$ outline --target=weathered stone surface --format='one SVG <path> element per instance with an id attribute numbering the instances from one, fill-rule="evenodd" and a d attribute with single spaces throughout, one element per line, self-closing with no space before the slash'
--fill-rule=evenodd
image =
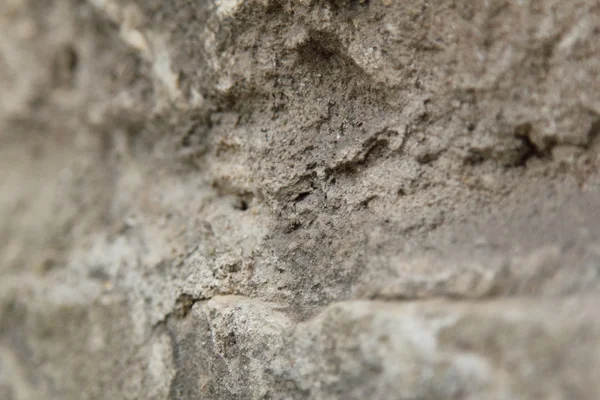
<path id="1" fill-rule="evenodd" d="M 594 305 L 600 300 L 600 178 L 598 172 L 600 120 L 600 7 L 595 0 L 468 1 L 320 0 L 185 1 L 113 0 L 7 0 L 0 5 L 0 399 L 16 399 L 361 398 L 404 399 L 595 399 L 600 389 L 599 317 Z"/>
<path id="2" fill-rule="evenodd" d="M 239 297 L 222 297 L 194 307 L 187 321 L 171 326 L 169 331 L 175 340 L 177 375 L 172 392 L 189 398 L 288 398 L 349 399 L 377 398 L 386 399 L 441 398 L 593 398 L 597 387 L 598 362 L 600 355 L 597 348 L 600 332 L 594 298 L 559 301 L 502 300 L 476 303 L 436 301 L 393 303 L 355 301 L 333 304 L 312 320 L 295 324 L 270 304 Z M 531 377 L 541 375 L 547 380 L 542 384 Z"/>

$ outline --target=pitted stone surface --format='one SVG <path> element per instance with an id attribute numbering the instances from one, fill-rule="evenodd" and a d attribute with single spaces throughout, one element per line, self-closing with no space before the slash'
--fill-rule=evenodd
<path id="1" fill-rule="evenodd" d="M 0 399 L 353 399 L 503 399 L 510 398 L 595 399 L 600 387 L 599 319 L 595 310 L 600 279 L 600 178 L 598 171 L 600 120 L 600 8 L 595 0 L 476 1 L 318 0 L 184 1 L 127 0 L 7 0 L 0 7 Z"/>

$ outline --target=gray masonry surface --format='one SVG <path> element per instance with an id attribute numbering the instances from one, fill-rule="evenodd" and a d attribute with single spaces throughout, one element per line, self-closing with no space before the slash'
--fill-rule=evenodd
<path id="1" fill-rule="evenodd" d="M 357 399 L 426 400 L 599 399 L 600 385 L 600 3 L 596 0 L 15 0 L 0 1 L 0 399 Z"/>

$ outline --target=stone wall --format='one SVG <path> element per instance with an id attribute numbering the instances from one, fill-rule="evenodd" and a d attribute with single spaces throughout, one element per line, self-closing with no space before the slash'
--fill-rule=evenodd
<path id="1" fill-rule="evenodd" d="M 596 399 L 600 389 L 600 212 L 600 4 L 595 0 L 211 0 L 4 0 L 0 5 L 0 399 Z"/>

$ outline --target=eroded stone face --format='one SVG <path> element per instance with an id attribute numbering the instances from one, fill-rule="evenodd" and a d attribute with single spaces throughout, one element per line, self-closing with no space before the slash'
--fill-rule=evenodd
<path id="1" fill-rule="evenodd" d="M 599 390 L 598 320 L 594 312 L 600 273 L 598 172 L 600 11 L 594 1 L 348 1 L 63 1 L 11 0 L 0 5 L 0 297 L 0 399 L 156 398 L 475 399 L 533 398 L 592 399 Z"/>

